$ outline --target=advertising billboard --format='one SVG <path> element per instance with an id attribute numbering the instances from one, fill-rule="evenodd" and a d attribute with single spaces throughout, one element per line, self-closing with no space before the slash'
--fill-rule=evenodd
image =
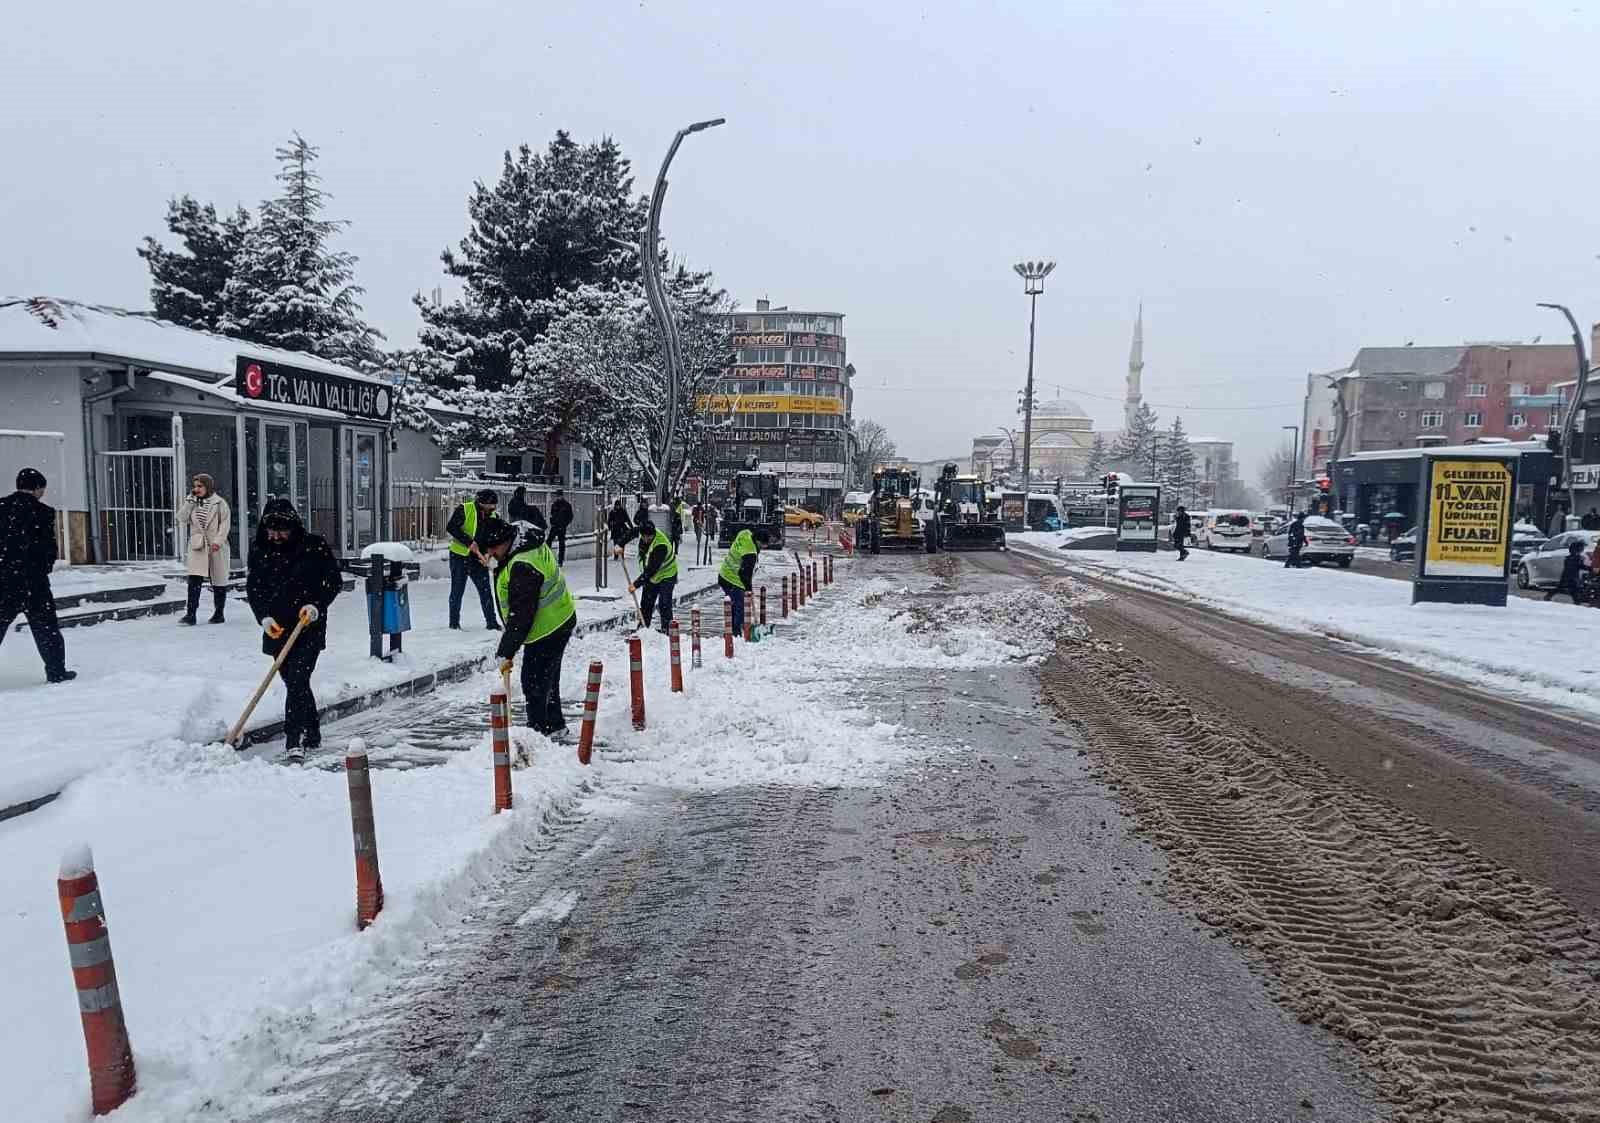
<path id="1" fill-rule="evenodd" d="M 1154 552 L 1157 548 L 1160 485 L 1125 483 L 1120 486 L 1118 497 L 1117 550 Z"/>
<path id="2" fill-rule="evenodd" d="M 1454 454 L 1447 456 L 1424 456 L 1422 481 L 1424 492 L 1423 523 L 1419 530 L 1412 601 L 1505 605 L 1517 484 L 1518 457 Z"/>

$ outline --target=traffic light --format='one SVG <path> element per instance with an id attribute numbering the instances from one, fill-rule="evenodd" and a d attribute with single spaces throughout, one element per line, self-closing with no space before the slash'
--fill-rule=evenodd
<path id="1" fill-rule="evenodd" d="M 1316 480 L 1318 490 L 1325 495 L 1331 491 L 1331 480 L 1324 478 Z"/>

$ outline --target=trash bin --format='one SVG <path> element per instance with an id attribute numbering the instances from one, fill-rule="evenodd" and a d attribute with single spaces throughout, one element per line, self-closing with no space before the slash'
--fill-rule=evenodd
<path id="1" fill-rule="evenodd" d="M 381 553 L 368 555 L 366 584 L 371 656 L 385 659 L 402 649 L 402 634 L 411 629 L 408 582 L 402 561 L 386 562 Z M 388 657 L 383 653 L 381 638 L 386 634 L 390 638 Z"/>

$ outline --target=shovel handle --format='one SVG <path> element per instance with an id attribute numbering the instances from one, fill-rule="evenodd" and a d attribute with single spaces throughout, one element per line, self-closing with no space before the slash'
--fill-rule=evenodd
<path id="1" fill-rule="evenodd" d="M 298 620 L 260 684 L 250 699 L 239 718 L 226 737 L 225 743 L 236 748 L 246 723 L 290 652 L 307 623 L 306 619 L 302 616 Z"/>

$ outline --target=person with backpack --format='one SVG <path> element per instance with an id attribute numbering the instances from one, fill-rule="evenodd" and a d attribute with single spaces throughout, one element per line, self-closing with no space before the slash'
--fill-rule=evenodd
<path id="1" fill-rule="evenodd" d="M 524 526 L 519 539 L 517 526 L 500 523 L 491 526 L 482 539 L 484 551 L 499 562 L 495 583 L 496 597 L 506 624 L 496 651 L 502 673 L 510 674 L 519 651 L 523 658 L 520 678 L 530 727 L 548 737 L 558 737 L 567 727 L 560 705 L 561 663 L 577 624 L 576 605 L 554 553 L 549 548 L 542 526 Z"/>

